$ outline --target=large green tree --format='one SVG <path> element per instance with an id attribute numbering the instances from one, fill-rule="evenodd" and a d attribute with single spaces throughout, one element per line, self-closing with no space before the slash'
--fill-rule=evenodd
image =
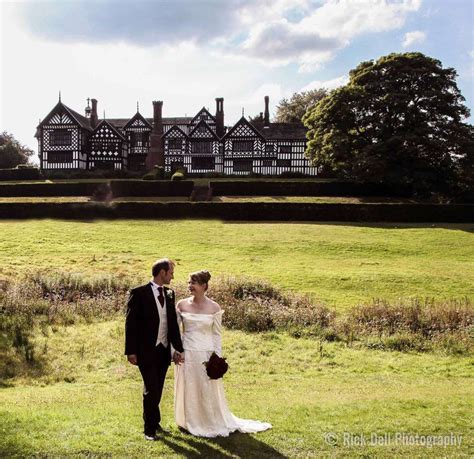
<path id="1" fill-rule="evenodd" d="M 320 100 L 326 96 L 327 92 L 325 89 L 312 89 L 314 90 L 305 91 L 298 93 L 294 93 L 289 100 L 285 98 L 280 101 L 276 108 L 275 122 L 295 122 L 300 121 L 307 111 L 316 105 Z"/>
<path id="2" fill-rule="evenodd" d="M 473 160 L 474 150 L 473 127 L 465 122 L 470 112 L 463 103 L 464 99 L 456 83 L 456 71 L 452 68 L 443 68 L 440 61 L 418 53 L 394 54 L 373 61 L 363 62 L 350 72 L 350 79 L 347 85 L 333 91 L 319 102 L 317 106 L 307 112 L 303 120 L 308 129 L 308 139 L 307 154 L 315 164 L 331 168 L 337 176 L 364 181 L 376 181 L 413 186 L 416 191 L 446 192 L 461 180 L 468 182 Z"/>
<path id="3" fill-rule="evenodd" d="M 0 134 L 0 169 L 7 168 L 13 168 L 21 164 L 28 164 L 30 157 L 35 153 L 31 149 L 23 145 L 15 139 L 13 135 L 5 131 Z"/>

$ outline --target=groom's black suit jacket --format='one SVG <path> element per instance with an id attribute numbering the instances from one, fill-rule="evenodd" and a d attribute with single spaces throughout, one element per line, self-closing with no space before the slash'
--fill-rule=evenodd
<path id="1" fill-rule="evenodd" d="M 126 322 L 125 329 L 125 355 L 137 354 L 138 365 L 145 365 L 151 362 L 155 356 L 155 348 L 158 334 L 159 318 L 157 307 L 152 288 L 150 283 L 131 290 L 127 306 Z M 168 329 L 168 343 L 171 343 L 176 351 L 183 352 L 182 343 L 175 308 L 175 295 L 174 291 L 164 286 L 163 293 L 166 299 L 166 306 Z M 171 352 L 167 353 L 168 358 L 167 363 L 170 364 L 171 360 Z"/>

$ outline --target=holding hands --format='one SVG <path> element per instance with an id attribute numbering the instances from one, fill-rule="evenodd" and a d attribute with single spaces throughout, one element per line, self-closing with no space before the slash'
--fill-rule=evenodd
<path id="1" fill-rule="evenodd" d="M 175 351 L 173 354 L 173 360 L 176 365 L 180 365 L 180 364 L 184 363 L 184 353 L 182 353 Z"/>

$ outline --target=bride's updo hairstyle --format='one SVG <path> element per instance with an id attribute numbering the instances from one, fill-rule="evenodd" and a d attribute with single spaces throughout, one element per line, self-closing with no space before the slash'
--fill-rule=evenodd
<path id="1" fill-rule="evenodd" d="M 191 281 L 196 282 L 201 285 L 205 285 L 207 291 L 209 281 L 211 278 L 211 274 L 206 270 L 202 270 L 190 274 L 190 277 Z"/>

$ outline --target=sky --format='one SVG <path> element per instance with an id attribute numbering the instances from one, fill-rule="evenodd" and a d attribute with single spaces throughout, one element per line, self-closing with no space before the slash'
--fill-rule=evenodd
<path id="1" fill-rule="evenodd" d="M 215 114 L 215 97 L 224 97 L 225 125 L 232 125 L 244 114 L 250 117 L 264 110 L 264 95 L 270 96 L 270 115 L 274 114 L 279 101 L 301 91 L 321 87 L 332 89 L 347 82 L 349 72 L 361 62 L 378 58 L 389 53 L 418 51 L 440 60 L 444 67 L 454 67 L 458 74 L 457 82 L 469 108 L 474 114 L 474 2 L 470 0 L 138 0 L 0 1 L 0 131 L 10 132 L 22 143 L 37 151 L 35 128 L 57 103 L 60 91 L 62 102 L 82 114 L 89 98 L 97 98 L 99 118 L 129 118 L 136 113 L 138 102 L 140 111 L 146 117 L 152 117 L 152 100 L 163 100 L 163 116 L 193 116 L 204 106 Z"/>

